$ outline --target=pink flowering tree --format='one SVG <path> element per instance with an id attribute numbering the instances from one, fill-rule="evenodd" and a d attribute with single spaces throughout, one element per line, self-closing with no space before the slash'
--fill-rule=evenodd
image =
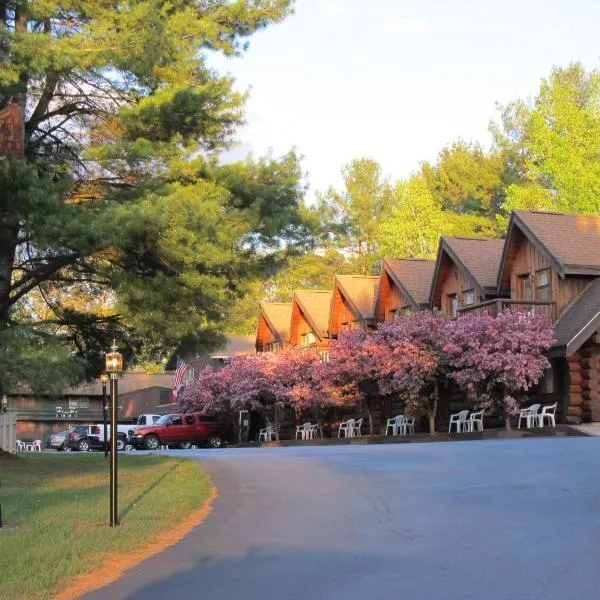
<path id="1" fill-rule="evenodd" d="M 383 395 L 398 393 L 408 398 L 414 396 L 422 386 L 422 381 L 433 367 L 433 358 L 413 344 L 403 341 L 391 342 L 390 336 L 384 336 L 379 331 L 371 332 L 360 330 L 354 330 L 341 333 L 337 341 L 332 342 L 330 350 L 330 361 L 322 370 L 323 390 L 339 404 L 360 405 L 367 411 L 370 435 L 373 435 L 373 403 Z"/>
<path id="2" fill-rule="evenodd" d="M 379 344 L 391 348 L 395 356 L 404 354 L 406 348 L 414 348 L 419 354 L 418 359 L 411 369 L 400 369 L 398 375 L 389 381 L 392 391 L 399 393 L 405 402 L 405 413 L 410 416 L 427 415 L 431 434 L 435 432 L 435 422 L 440 399 L 440 386 L 448 375 L 451 357 L 446 348 L 453 335 L 454 322 L 449 320 L 439 311 L 420 311 L 404 316 L 398 322 L 382 324 L 374 334 Z"/>
<path id="3" fill-rule="evenodd" d="M 305 348 L 286 348 L 274 355 L 275 359 L 272 378 L 272 392 L 275 399 L 295 409 L 297 416 L 304 411 L 310 411 L 316 420 L 322 433 L 322 423 L 327 410 L 336 403 L 335 399 L 324 392 L 322 387 L 323 379 L 323 364 L 320 358 L 313 349 Z"/>
<path id="4" fill-rule="evenodd" d="M 446 346 L 446 351 L 452 356 L 450 376 L 461 388 L 477 395 L 480 407 L 504 415 L 506 428 L 510 430 L 510 417 L 518 414 L 526 392 L 538 383 L 549 363 L 544 354 L 554 343 L 552 324 L 548 318 L 530 313 L 507 311 L 495 317 L 478 314 L 469 314 L 456 320 L 451 341 Z"/>

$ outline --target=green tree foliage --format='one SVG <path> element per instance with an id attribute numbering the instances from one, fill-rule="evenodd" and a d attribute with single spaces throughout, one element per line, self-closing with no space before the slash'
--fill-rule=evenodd
<path id="1" fill-rule="evenodd" d="M 502 154 L 496 151 L 488 153 L 478 143 L 468 143 L 460 140 L 442 149 L 435 164 L 423 163 L 422 172 L 429 188 L 444 209 L 463 214 L 493 215 L 497 212 L 504 199 L 504 163 Z"/>
<path id="2" fill-rule="evenodd" d="M 581 213 L 597 213 L 600 209 L 600 72 L 596 70 L 587 72 L 581 64 L 573 64 L 565 68 L 555 68 L 547 79 L 543 80 L 534 102 L 529 106 L 521 101 L 514 103 L 503 113 L 502 126 L 496 129 L 498 143 L 509 153 L 516 170 L 521 170 L 521 180 L 514 183 L 508 188 L 505 210 L 507 214 L 512 209 L 540 209 Z"/>
<path id="3" fill-rule="evenodd" d="M 371 273 L 378 257 L 377 234 L 381 221 L 394 207 L 394 196 L 393 189 L 388 179 L 383 175 L 381 167 L 377 162 L 369 158 L 353 160 L 342 168 L 344 188 L 341 192 L 331 187 L 323 194 L 318 194 L 318 211 L 321 216 L 321 227 L 327 243 L 351 256 L 356 272 L 364 274 Z"/>
<path id="4" fill-rule="evenodd" d="M 134 0 L 128 3 L 42 0 L 0 0 L 0 109 L 12 102 L 20 105 L 26 114 L 26 150 L 24 158 L 0 159 L 0 330 L 27 322 L 30 331 L 43 337 L 50 332 L 92 365 L 114 335 L 125 336 L 131 353 L 142 345 L 174 346 L 183 340 L 189 348 L 214 343 L 235 300 L 272 254 L 311 241 L 301 213 L 301 171 L 295 154 L 221 165 L 218 154 L 232 144 L 232 136 L 243 119 L 244 95 L 234 92 L 232 79 L 218 76 L 206 63 L 210 52 L 240 55 L 253 33 L 287 16 L 293 0 L 179 0 Z"/>

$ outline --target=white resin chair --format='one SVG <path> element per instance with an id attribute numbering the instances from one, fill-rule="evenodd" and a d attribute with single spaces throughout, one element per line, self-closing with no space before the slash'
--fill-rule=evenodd
<path id="1" fill-rule="evenodd" d="M 341 434 L 344 433 L 344 437 L 351 437 L 355 422 L 353 418 L 348 420 L 340 423 L 338 431 L 338 438 L 342 437 Z"/>
<path id="2" fill-rule="evenodd" d="M 272 437 L 272 426 L 267 426 L 266 428 L 260 429 L 259 434 L 259 442 L 262 441 L 271 441 Z"/>
<path id="3" fill-rule="evenodd" d="M 470 411 L 466 410 L 463 410 L 458 413 L 451 414 L 449 424 L 449 433 L 453 432 L 452 431 L 452 426 L 455 425 L 457 434 L 464 431 L 468 429 L 467 419 Z"/>
<path id="4" fill-rule="evenodd" d="M 312 438 L 312 430 L 313 426 L 310 422 L 306 422 L 301 425 L 296 427 L 296 440 L 300 434 L 300 439 L 304 440 Z"/>
<path id="5" fill-rule="evenodd" d="M 33 451 L 37 451 L 41 452 L 42 450 L 42 440 L 35 440 L 32 445 L 33 447 Z"/>
<path id="6" fill-rule="evenodd" d="M 414 435 L 415 433 L 415 420 L 414 416 L 409 418 L 405 418 L 403 421 L 402 426 L 402 434 L 405 435 Z"/>
<path id="7" fill-rule="evenodd" d="M 521 422 L 524 418 L 526 421 L 526 427 L 529 428 L 536 427 L 538 424 L 538 412 L 541 404 L 534 404 L 529 407 L 521 410 L 519 414 L 518 424 L 518 428 L 521 428 Z"/>
<path id="8" fill-rule="evenodd" d="M 364 420 L 361 416 L 361 418 L 355 421 L 351 430 L 351 437 L 362 437 L 361 428 Z"/>
<path id="9" fill-rule="evenodd" d="M 395 417 L 387 419 L 385 435 L 387 436 L 391 427 L 393 436 L 398 435 L 398 431 L 402 424 L 404 419 L 404 415 L 398 415 Z"/>
<path id="10" fill-rule="evenodd" d="M 547 419 L 549 426 L 556 427 L 555 418 L 555 414 L 557 407 L 557 401 L 553 405 L 543 406 L 541 413 L 538 414 L 538 424 L 541 428 L 545 426 L 545 422 Z"/>
<path id="11" fill-rule="evenodd" d="M 20 440 L 16 440 L 16 448 L 17 452 L 20 452 L 25 451 L 26 444 L 22 441 Z"/>
<path id="12" fill-rule="evenodd" d="M 483 418 L 485 413 L 485 409 L 480 411 L 471 413 L 469 418 L 467 422 L 468 431 L 470 432 L 479 431 L 484 431 Z"/>
<path id="13" fill-rule="evenodd" d="M 319 436 L 319 427 L 318 423 L 314 423 L 316 424 L 310 424 L 310 430 L 308 433 L 309 439 L 317 439 Z"/>

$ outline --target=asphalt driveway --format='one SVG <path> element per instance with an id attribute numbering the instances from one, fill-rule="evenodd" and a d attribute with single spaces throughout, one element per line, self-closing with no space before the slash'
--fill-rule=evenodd
<path id="1" fill-rule="evenodd" d="M 129 571 L 114 584 L 85 596 L 86 600 L 157 600 L 174 599 L 257 600 L 560 600 L 597 599 L 600 594 L 597 574 L 600 563 L 600 438 L 543 438 L 522 440 L 421 444 L 181 451 L 176 454 L 199 458 L 220 489 L 220 496 L 206 521 L 178 544 Z"/>

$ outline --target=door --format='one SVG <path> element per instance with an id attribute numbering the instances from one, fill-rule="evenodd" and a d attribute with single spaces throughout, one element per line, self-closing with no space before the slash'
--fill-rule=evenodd
<path id="1" fill-rule="evenodd" d="M 183 417 L 180 415 L 172 415 L 168 420 L 166 426 L 166 432 L 164 436 L 160 436 L 167 439 L 162 440 L 169 443 L 178 443 L 186 440 L 183 439 L 185 433 L 184 430 Z"/>

